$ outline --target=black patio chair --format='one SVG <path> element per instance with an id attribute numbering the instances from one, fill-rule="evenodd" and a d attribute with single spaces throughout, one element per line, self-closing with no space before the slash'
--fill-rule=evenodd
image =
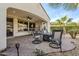
<path id="1" fill-rule="evenodd" d="M 60 51 L 62 51 L 62 47 L 61 46 L 62 42 L 62 38 L 63 30 L 53 30 L 52 35 L 54 37 L 51 37 L 51 42 L 49 44 L 50 47 L 58 49 L 60 48 Z"/>
<path id="2" fill-rule="evenodd" d="M 51 40 L 52 34 L 50 33 L 46 34 L 43 34 L 43 41 L 45 41 L 50 42 Z"/>

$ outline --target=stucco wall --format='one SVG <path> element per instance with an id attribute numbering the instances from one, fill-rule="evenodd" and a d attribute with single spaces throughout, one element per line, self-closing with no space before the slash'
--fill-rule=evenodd
<path id="1" fill-rule="evenodd" d="M 0 8 L 0 51 L 6 48 L 6 9 L 4 8 Z"/>
<path id="2" fill-rule="evenodd" d="M 10 4 L 6 3 L 4 4 L 0 4 L 0 7 L 5 7 L 6 8 L 11 7 L 23 10 L 29 12 L 30 12 L 41 17 L 45 20 L 49 20 L 48 16 L 46 14 L 42 8 L 39 3 L 8 3 Z"/>

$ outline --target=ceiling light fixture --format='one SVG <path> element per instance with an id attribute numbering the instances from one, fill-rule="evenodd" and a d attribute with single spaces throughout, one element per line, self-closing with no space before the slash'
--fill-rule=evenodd
<path id="1" fill-rule="evenodd" d="M 32 18 L 28 16 L 27 19 L 29 20 L 33 19 Z"/>

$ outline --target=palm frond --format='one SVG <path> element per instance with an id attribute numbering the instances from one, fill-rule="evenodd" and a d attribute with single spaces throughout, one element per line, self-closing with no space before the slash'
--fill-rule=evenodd
<path id="1" fill-rule="evenodd" d="M 78 8 L 79 3 L 49 3 L 49 6 L 53 7 L 51 8 L 56 8 L 63 7 L 65 11 L 66 10 L 74 10 Z"/>
<path id="2" fill-rule="evenodd" d="M 74 19 L 70 18 L 67 20 L 67 23 L 72 21 Z"/>
<path id="3" fill-rule="evenodd" d="M 64 9 L 67 10 L 74 10 L 78 8 L 78 3 L 65 3 L 64 5 Z"/>
<path id="4" fill-rule="evenodd" d="M 49 6 L 55 8 L 59 8 L 61 5 L 61 3 L 49 3 Z"/>
<path id="5" fill-rule="evenodd" d="M 62 23 L 63 22 L 67 21 L 67 18 L 69 17 L 65 16 L 61 18 Z"/>

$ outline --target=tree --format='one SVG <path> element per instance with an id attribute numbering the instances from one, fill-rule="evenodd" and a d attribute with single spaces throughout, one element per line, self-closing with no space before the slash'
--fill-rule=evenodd
<path id="1" fill-rule="evenodd" d="M 57 23 L 59 23 L 57 24 L 61 26 L 62 24 L 64 32 L 66 33 L 66 28 L 65 28 L 67 24 L 71 22 L 72 20 L 72 18 L 67 18 L 69 17 L 65 16 L 60 19 L 56 20 Z"/>
<path id="2" fill-rule="evenodd" d="M 75 39 L 77 34 L 79 33 L 79 29 L 77 27 L 77 23 L 75 22 L 71 22 L 65 26 L 68 26 L 66 27 L 67 31 L 73 39 Z"/>
<path id="3" fill-rule="evenodd" d="M 66 10 L 74 10 L 78 8 L 79 7 L 79 3 L 49 3 L 49 6 L 53 8 L 58 8 L 62 7 Z"/>

